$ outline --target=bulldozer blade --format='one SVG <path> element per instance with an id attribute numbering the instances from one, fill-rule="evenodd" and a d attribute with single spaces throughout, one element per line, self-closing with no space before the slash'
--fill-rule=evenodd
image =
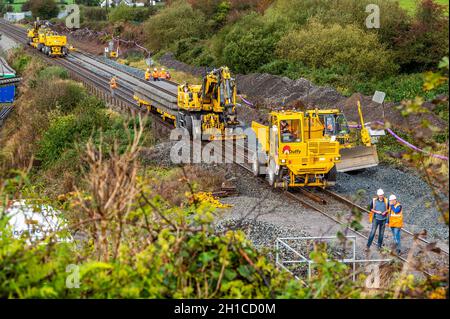
<path id="1" fill-rule="evenodd" d="M 379 162 L 376 147 L 375 145 L 369 147 L 365 146 L 356 146 L 352 148 L 346 148 L 340 150 L 341 157 L 341 161 L 336 164 L 337 172 L 345 172 L 357 170 L 377 166 Z"/>

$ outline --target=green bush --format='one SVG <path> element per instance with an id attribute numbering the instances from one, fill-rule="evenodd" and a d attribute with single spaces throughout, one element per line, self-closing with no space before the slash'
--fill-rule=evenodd
<path id="1" fill-rule="evenodd" d="M 88 95 L 80 83 L 64 80 L 54 81 L 42 80 L 38 80 L 35 89 L 34 87 L 36 98 L 35 103 L 38 108 L 45 110 L 57 109 L 66 114 L 70 113 L 78 104 L 82 100 Z"/>
<path id="2" fill-rule="evenodd" d="M 277 46 L 277 53 L 279 57 L 293 61 L 298 61 L 311 68 L 332 68 L 344 75 L 349 75 L 359 78 L 367 77 L 372 78 L 381 78 L 395 73 L 398 69 L 393 60 L 392 53 L 379 43 L 377 36 L 375 34 L 367 33 L 356 26 L 350 25 L 343 27 L 339 25 L 326 26 L 316 21 L 311 21 L 306 28 L 292 31 L 285 35 L 280 41 Z"/>
<path id="3" fill-rule="evenodd" d="M 81 12 L 82 22 L 95 21 L 106 21 L 108 17 L 107 15 L 107 11 L 103 8 L 99 7 L 93 7 L 89 6 L 89 7 L 85 6 L 81 6 Z"/>
<path id="4" fill-rule="evenodd" d="M 203 13 L 197 10 L 193 10 L 191 6 L 186 1 L 178 1 L 168 6 L 155 15 L 150 17 L 144 24 L 144 32 L 147 44 L 151 49 L 156 50 L 167 48 L 179 40 L 195 37 L 202 38 L 208 33 L 208 29 L 205 17 Z"/>
<path id="5" fill-rule="evenodd" d="M 425 92 L 423 90 L 424 75 L 421 73 L 415 73 L 411 74 L 401 74 L 374 81 L 359 81 L 351 83 L 351 88 L 353 91 L 360 92 L 367 95 L 372 95 L 377 90 L 386 92 L 386 101 L 399 101 L 407 99 L 413 99 L 417 96 L 422 96 L 427 100 L 434 99 L 437 95 L 442 94 L 448 95 L 448 86 L 441 86 L 438 88 L 431 91 Z"/>
<path id="6" fill-rule="evenodd" d="M 285 27 L 277 23 L 277 21 L 269 21 L 260 16 L 255 13 L 251 13 L 243 18 L 229 29 L 224 29 L 224 35 L 218 38 L 221 47 L 216 51 L 220 56 L 216 58 L 223 64 L 229 65 L 235 72 L 246 73 L 255 71 L 263 65 L 270 62 L 274 58 L 276 45 Z"/>
<path id="7" fill-rule="evenodd" d="M 103 104 L 95 98 L 87 98 L 80 103 L 80 99 L 76 101 L 77 109 L 71 114 L 58 117 L 52 120 L 49 127 L 44 133 L 40 141 L 36 157 L 40 160 L 43 167 L 48 168 L 58 160 L 63 152 L 68 149 L 77 149 L 75 144 L 86 142 L 88 138 L 102 128 L 109 128 L 111 123 L 108 116 L 102 108 L 97 108 Z"/>
<path id="8" fill-rule="evenodd" d="M 431 0 L 422 0 L 411 24 L 407 31 L 397 35 L 397 43 L 395 48 L 397 61 L 402 67 L 403 71 L 412 72 L 423 72 L 435 68 L 441 59 L 449 54 L 449 22 L 445 7 L 437 4 Z"/>
<path id="9" fill-rule="evenodd" d="M 59 12 L 59 8 L 54 0 L 29 0 L 29 7 L 31 11 L 34 18 L 38 17 L 42 20 L 47 20 L 53 18 L 57 16 Z"/>
<path id="10" fill-rule="evenodd" d="M 68 74 L 67 69 L 57 66 L 48 66 L 40 71 L 38 75 L 38 80 L 43 81 L 54 80 L 55 78 L 64 79 L 68 79 L 69 75 Z"/>
<path id="11" fill-rule="evenodd" d="M 29 55 L 21 54 L 17 51 L 14 53 L 19 55 L 15 57 L 11 65 L 14 70 L 18 73 L 20 74 L 21 73 L 27 68 L 28 64 L 31 60 L 31 58 Z"/>
<path id="12" fill-rule="evenodd" d="M 121 21 L 126 22 L 144 22 L 155 10 L 151 7 L 130 7 L 122 4 L 112 9 L 108 16 L 108 20 L 111 22 L 117 22 Z"/>
<path id="13" fill-rule="evenodd" d="M 175 45 L 175 55 L 177 59 L 186 63 L 195 65 L 200 66 L 212 66 L 215 62 L 215 60 L 209 49 L 200 39 L 196 38 L 190 38 L 178 41 Z"/>

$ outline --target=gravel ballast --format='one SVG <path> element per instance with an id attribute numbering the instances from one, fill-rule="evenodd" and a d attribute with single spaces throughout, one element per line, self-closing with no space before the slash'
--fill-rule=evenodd
<path id="1" fill-rule="evenodd" d="M 382 188 L 387 196 L 394 193 L 403 205 L 405 228 L 413 232 L 419 232 L 424 229 L 427 231 L 430 239 L 441 240 L 448 242 L 448 238 L 449 232 L 448 228 L 442 220 L 440 214 L 433 205 L 434 201 L 432 195 L 430 187 L 417 175 L 384 165 L 379 165 L 378 167 L 370 168 L 358 173 L 349 174 L 345 173 L 338 173 L 337 185 L 334 190 L 339 193 L 355 199 L 360 204 L 364 207 L 369 206 L 371 198 L 375 197 L 378 188 Z M 355 196 L 360 190 L 364 191 L 362 196 Z"/>

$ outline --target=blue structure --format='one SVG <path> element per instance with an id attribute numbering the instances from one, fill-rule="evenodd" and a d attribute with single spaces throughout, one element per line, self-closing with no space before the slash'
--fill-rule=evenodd
<path id="1" fill-rule="evenodd" d="M 12 103 L 14 102 L 15 92 L 15 85 L 13 84 L 2 84 L 3 81 L 0 78 L 0 103 Z"/>
<path id="2" fill-rule="evenodd" d="M 4 59 L 0 57 L 0 126 L 2 125 L 4 120 L 13 109 L 13 104 L 15 96 L 15 85 L 22 79 L 19 77 L 17 77 L 15 71 L 8 65 Z"/>

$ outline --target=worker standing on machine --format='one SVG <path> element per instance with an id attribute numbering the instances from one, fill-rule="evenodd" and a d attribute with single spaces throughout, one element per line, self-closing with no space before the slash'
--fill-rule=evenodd
<path id="1" fill-rule="evenodd" d="M 291 131 L 288 123 L 286 122 L 288 121 L 282 120 L 280 123 L 281 134 L 282 133 L 290 133 Z"/>
<path id="2" fill-rule="evenodd" d="M 153 70 L 152 75 L 154 81 L 159 81 L 159 73 L 157 69 L 158 68 L 154 68 L 154 72 Z"/>
<path id="3" fill-rule="evenodd" d="M 401 253 L 401 244 L 400 239 L 401 229 L 403 226 L 403 215 L 402 206 L 397 200 L 396 195 L 390 195 L 389 200 L 389 204 L 388 224 L 392 232 L 395 245 L 396 253 L 399 254 Z"/>
<path id="4" fill-rule="evenodd" d="M 110 88 L 112 97 L 114 97 L 115 93 L 115 91 L 117 88 L 117 80 L 116 76 L 113 76 L 110 81 Z"/>
<path id="5" fill-rule="evenodd" d="M 389 204 L 388 199 L 384 196 L 384 192 L 382 189 L 378 189 L 377 193 L 377 197 L 373 198 L 370 205 L 370 209 L 369 220 L 372 224 L 371 232 L 370 233 L 367 244 L 367 251 L 369 250 L 375 236 L 377 229 L 379 229 L 378 240 L 378 248 L 381 249 L 382 247 L 384 237 L 384 233 L 389 211 Z"/>
<path id="6" fill-rule="evenodd" d="M 147 68 L 144 76 L 146 81 L 149 81 L 151 76 L 151 73 L 149 68 Z"/>

